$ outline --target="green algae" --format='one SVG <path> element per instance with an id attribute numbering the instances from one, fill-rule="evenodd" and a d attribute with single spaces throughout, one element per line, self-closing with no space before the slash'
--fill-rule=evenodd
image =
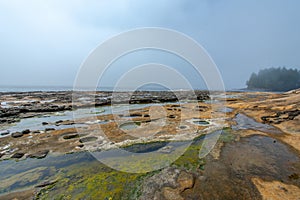
<path id="1" fill-rule="evenodd" d="M 193 142 L 187 149 L 182 156 L 178 159 L 172 164 L 173 166 L 177 167 L 194 171 L 198 169 L 204 170 L 205 169 L 206 161 L 205 157 L 202 158 L 199 154 L 202 150 L 204 153 L 207 149 L 206 148 L 210 146 L 210 143 L 214 143 L 215 142 L 214 137 L 218 137 L 218 142 L 220 142 L 227 143 L 235 140 L 236 136 L 233 131 L 230 127 L 227 127 L 223 128 L 220 135 L 214 133 L 217 133 L 215 132 L 211 133 L 205 136 L 203 135 L 196 137 Z"/>
<path id="2" fill-rule="evenodd" d="M 58 181 L 55 185 L 42 189 L 38 194 L 36 199 L 62 199 L 66 200 L 71 199 L 110 199 L 108 198 L 117 199 L 134 199 L 131 197 L 139 195 L 139 184 L 146 175 L 147 174 L 134 174 L 122 172 L 112 169 L 104 165 L 97 161 L 90 163 L 85 163 L 78 165 L 74 165 L 62 170 L 61 171 L 58 176 Z"/>
<path id="3" fill-rule="evenodd" d="M 112 169 L 98 163 L 94 170 L 94 171 L 98 171 L 101 173 L 92 173 L 87 177 L 86 172 L 81 178 L 70 185 L 67 189 L 65 193 L 73 199 L 106 199 L 110 198 L 117 199 L 136 199 L 140 194 L 140 190 L 141 184 L 145 178 L 151 176 L 150 173 L 144 173 L 136 174 L 123 172 Z M 124 171 L 129 171 L 133 169 L 138 172 L 141 171 L 154 171 L 154 173 L 158 172 L 161 167 L 168 166 L 170 165 L 178 168 L 195 171 L 199 169 L 204 171 L 206 163 L 206 158 L 199 158 L 199 152 L 206 141 L 201 137 L 200 137 L 195 139 L 193 143 L 187 148 L 184 146 L 179 146 L 174 149 L 172 153 L 161 153 L 158 151 L 153 152 L 150 154 L 135 154 L 129 158 L 127 157 L 121 157 L 106 158 L 104 162 L 110 166 L 118 168 Z M 220 142 L 231 142 L 235 137 L 230 128 L 225 128 L 220 136 Z M 157 146 L 161 147 L 167 143 L 158 143 L 156 144 L 152 142 L 149 146 L 153 147 Z M 71 170 L 71 174 L 80 174 L 80 170 L 79 172 Z M 135 146 L 131 150 L 139 151 L 140 149 Z M 82 165 L 79 169 L 85 168 Z M 139 144 L 143 146 L 148 144 Z M 180 156 L 177 160 L 178 154 L 182 156 Z M 168 145 L 172 145 L 172 143 L 168 143 Z"/>
<path id="4" fill-rule="evenodd" d="M 75 164 L 61 169 L 57 176 L 58 181 L 53 185 L 44 188 L 37 194 L 37 199 L 63 199 L 65 200 L 72 199 L 137 199 L 141 194 L 141 189 L 143 181 L 154 174 L 159 172 L 161 167 L 172 166 L 178 168 L 192 171 L 205 170 L 206 158 L 199 158 L 199 152 L 209 140 L 204 140 L 204 135 L 196 138 L 188 147 L 180 145 L 173 149 L 171 153 L 164 153 L 157 151 L 157 147 L 162 148 L 167 145 L 175 144 L 175 142 L 160 142 L 156 143 L 152 142 L 148 144 L 151 146 L 147 148 L 147 144 L 140 144 L 126 147 L 133 152 L 141 152 L 153 150 L 154 152 L 141 154 L 136 153 L 129 157 L 116 156 L 112 157 L 108 157 L 103 160 L 108 166 L 105 165 L 96 160 L 91 162 Z M 235 138 L 231 128 L 224 128 L 218 142 L 229 142 L 234 140 Z M 143 173 L 127 173 L 126 171 L 145 172 Z M 111 169 L 110 166 L 119 170 Z M 152 171 L 147 173 L 147 171 Z"/>
<path id="5" fill-rule="evenodd" d="M 42 179 L 46 179 L 50 176 L 52 176 L 56 173 L 55 168 L 51 167 L 40 167 L 33 169 L 20 173 L 14 175 L 6 178 L 3 178 L 0 183 L 0 193 L 3 193 L 8 192 L 14 189 L 14 188 L 18 188 L 20 189 L 25 188 L 33 184 L 37 184 Z"/>
<path id="6" fill-rule="evenodd" d="M 195 143 L 191 144 L 180 158 L 175 161 L 172 165 L 176 167 L 177 167 L 190 170 L 195 170 L 198 168 L 200 160 L 199 156 L 199 152 L 202 146 L 203 145 L 198 143 Z"/>
<path id="7" fill-rule="evenodd" d="M 234 134 L 234 130 L 230 127 L 224 127 L 222 131 L 222 135 L 221 133 L 219 140 L 226 143 L 234 141 L 236 138 L 236 134 Z"/>

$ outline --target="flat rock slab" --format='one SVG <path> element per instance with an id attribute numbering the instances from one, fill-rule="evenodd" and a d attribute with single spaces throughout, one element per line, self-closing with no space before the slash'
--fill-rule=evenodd
<path id="1" fill-rule="evenodd" d="M 41 150 L 43 151 L 39 151 L 35 153 L 28 155 L 28 158 L 34 158 L 41 159 L 46 157 L 49 152 L 49 150 Z"/>

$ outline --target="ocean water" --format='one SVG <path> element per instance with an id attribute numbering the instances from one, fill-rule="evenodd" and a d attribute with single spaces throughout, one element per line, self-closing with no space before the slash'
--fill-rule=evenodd
<path id="1" fill-rule="evenodd" d="M 0 86 L 0 92 L 24 92 L 43 91 L 71 91 L 75 89 L 71 86 L 48 87 L 48 86 L 39 87 L 33 86 L 35 87 L 18 87 L 20 86 L 14 87 Z M 150 86 L 144 86 L 137 89 L 137 90 L 156 91 L 170 91 L 170 89 L 160 86 L 152 85 Z M 130 88 L 124 88 L 104 87 L 99 87 L 98 86 L 97 91 L 131 91 L 134 89 Z M 93 88 L 82 88 L 81 91 L 92 91 L 95 89 Z M 172 90 L 190 90 L 188 89 L 176 88 Z"/>
<path id="2" fill-rule="evenodd" d="M 10 87 L 4 86 L 0 86 L 0 92 L 24 92 L 41 91 L 69 91 L 73 90 L 73 87 L 30 87 L 14 86 Z"/>

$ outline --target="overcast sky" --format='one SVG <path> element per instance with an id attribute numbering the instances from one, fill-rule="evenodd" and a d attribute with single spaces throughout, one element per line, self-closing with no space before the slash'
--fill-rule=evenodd
<path id="1" fill-rule="evenodd" d="M 163 0 L 156 1 L 150 0 L 63 0 L 0 0 L 0 86 L 72 86 L 77 73 L 81 64 L 91 51 L 102 42 L 116 34 L 135 28 L 146 27 L 162 27 L 177 30 L 193 38 L 205 48 L 219 68 L 227 89 L 242 88 L 252 72 L 256 72 L 262 68 L 284 66 L 300 69 L 300 1 L 296 0 Z M 196 81 L 193 77 L 190 81 Z"/>

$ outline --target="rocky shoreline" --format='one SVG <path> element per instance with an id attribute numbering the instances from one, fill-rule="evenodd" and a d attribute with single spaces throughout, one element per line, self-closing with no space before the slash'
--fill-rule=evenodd
<path id="1" fill-rule="evenodd" d="M 71 92 L 51 93 L 5 94 L 0 97 L 1 102 L 8 102 L 4 105 L 0 104 L 6 109 L 13 105 L 17 109 L 23 106 L 39 108 L 45 105 L 55 105 L 66 110 L 28 112 L 4 117 L 4 118 L 39 119 L 38 115 L 48 113 L 50 117 L 42 117 L 37 130 L 25 129 L 18 132 L 3 132 L 6 137 L 0 138 L 0 160 L 24 162 L 29 159 L 46 161 L 59 172 L 53 174 L 53 178 L 39 181 L 35 179 L 29 184 L 36 186 L 34 196 L 38 199 L 47 199 L 52 195 L 58 198 L 69 196 L 79 198 L 95 198 L 108 199 L 112 197 L 116 199 L 205 199 L 209 198 L 220 199 L 236 198 L 251 199 L 294 199 L 300 195 L 300 115 L 299 111 L 300 103 L 300 91 L 279 94 L 259 92 L 232 92 L 225 94 L 212 94 L 213 101 L 208 101 L 208 93 L 199 91 L 196 97 L 182 91 L 175 97 L 171 93 L 161 92 L 140 92 L 132 96 L 128 93 L 117 93 L 116 104 L 128 102 L 131 106 L 129 113 L 123 112 L 113 113 L 107 112 L 106 107 L 101 105 L 111 105 L 112 93 L 97 93 L 99 110 L 90 110 L 91 100 L 95 95 L 91 93 L 81 93 L 73 105 L 71 100 L 72 96 Z M 91 160 L 85 161 L 84 152 L 108 151 L 121 147 L 130 151 L 144 152 L 160 149 L 154 156 L 140 156 L 130 157 L 123 169 L 145 169 L 145 163 L 155 163 L 162 160 L 171 158 L 173 152 L 177 151 L 176 145 L 178 141 L 193 141 L 184 154 L 165 168 L 152 173 L 132 174 L 115 171 Z M 204 146 L 203 139 L 207 136 L 206 146 L 209 143 L 209 138 L 213 138 L 216 131 L 222 133 L 217 143 L 206 157 L 199 159 L 199 151 Z M 63 159 L 70 158 L 70 163 L 75 162 L 72 158 L 82 157 L 83 161 L 76 168 L 76 161 L 74 166 L 61 169 L 63 173 L 59 170 L 62 165 L 55 160 L 63 155 L 67 155 Z M 10 177 L 4 177 L 6 181 L 0 184 L 0 196 L 4 199 L 11 197 L 11 194 L 6 196 L 1 194 L 9 184 L 18 185 L 20 180 L 17 175 Z M 81 115 L 78 119 L 67 118 L 56 118 L 52 120 L 53 114 L 75 111 L 74 104 Z M 115 157 L 107 162 L 113 164 L 118 160 L 127 159 L 122 157 Z M 47 168 L 39 168 L 36 173 L 42 175 Z M 13 125 L 13 123 L 3 122 L 1 126 Z M 20 176 L 34 172 L 25 170 Z M 32 193 L 33 188 L 29 187 L 26 194 Z M 18 199 L 23 199 L 21 193 L 16 193 Z M 81 174 L 82 169 L 81 165 L 85 166 L 86 172 Z M 182 104 L 175 103 L 178 99 L 183 100 Z M 103 188 L 102 192 L 97 191 L 99 187 Z M 88 180 L 96 184 L 91 186 Z M 127 184 L 127 189 L 120 183 Z M 93 171 L 96 167 L 100 171 Z M 165 103 L 160 105 L 152 103 Z M 0 171 L 0 176 L 5 173 Z M 34 163 L 39 162 L 30 160 Z"/>
<path id="2" fill-rule="evenodd" d="M 22 118 L 34 117 L 44 113 L 57 112 L 87 107 L 91 107 L 115 104 L 141 104 L 152 103 L 175 102 L 179 100 L 183 101 L 193 99 L 203 101 L 209 99 L 209 92 L 205 91 L 196 91 L 192 92 L 186 91 L 178 91 L 174 93 L 166 91 L 135 91 L 134 93 L 124 92 L 75 92 L 71 91 L 49 92 L 38 92 L 4 92 L 0 93 L 0 124 L 11 123 L 18 121 Z"/>

